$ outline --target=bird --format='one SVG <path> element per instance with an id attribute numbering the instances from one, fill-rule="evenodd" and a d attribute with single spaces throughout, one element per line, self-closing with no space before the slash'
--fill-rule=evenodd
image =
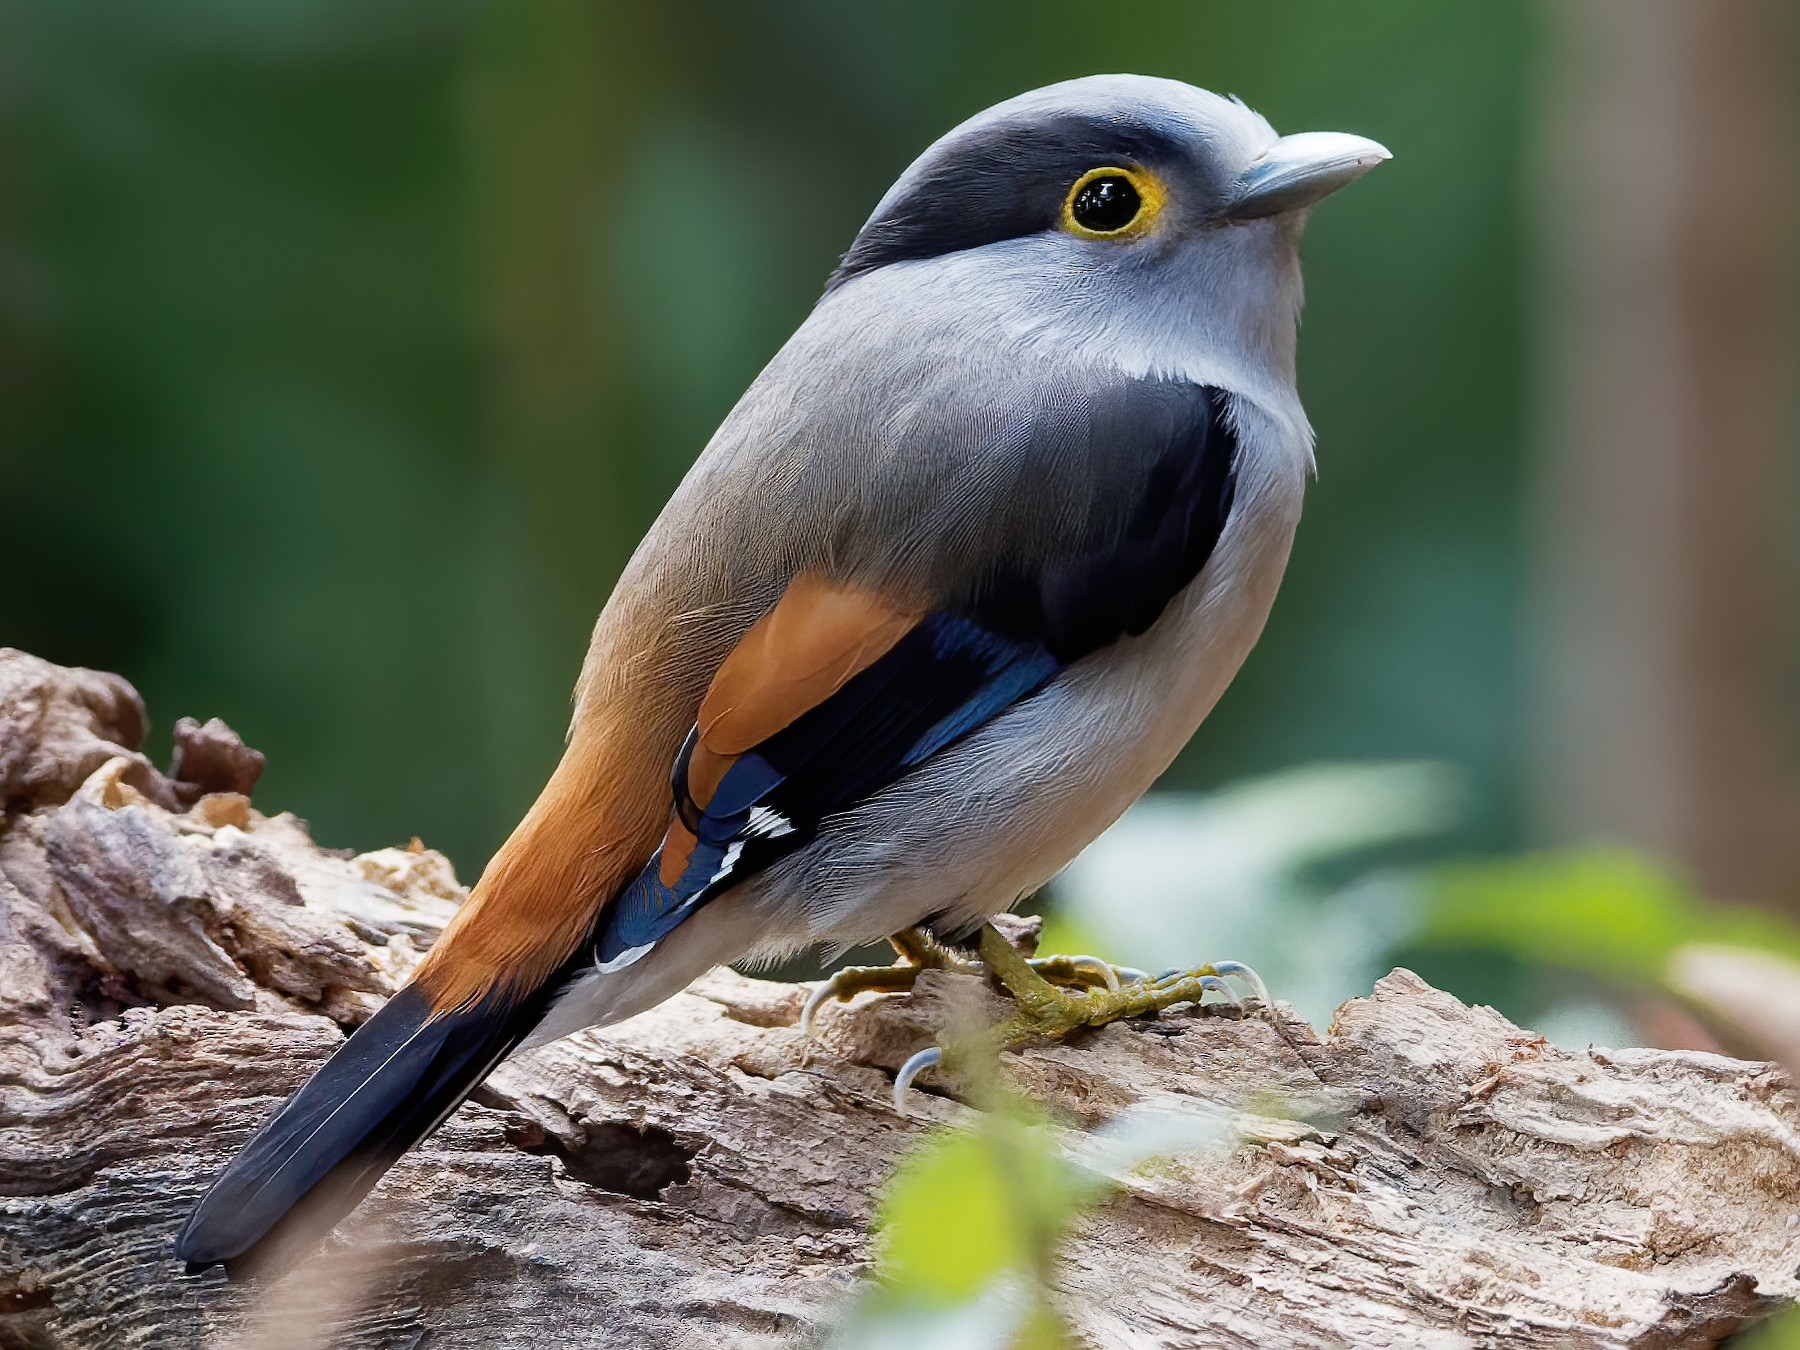
<path id="1" fill-rule="evenodd" d="M 814 308 L 728 413 L 631 557 L 594 626 L 561 762 L 413 975 L 248 1141 L 202 1196 L 174 1243 L 189 1268 L 264 1269 L 317 1242 L 512 1051 L 646 1011 L 715 965 L 891 939 L 907 961 L 827 988 L 896 987 L 976 932 L 982 960 L 1019 1002 L 1016 1032 L 1051 1032 L 1165 1006 L 1236 969 L 1219 962 L 1179 979 L 1118 981 L 1087 958 L 1030 965 L 987 922 L 1042 886 L 1152 785 L 1209 713 L 1259 637 L 1281 581 L 1315 459 L 1294 369 L 1302 287 L 1297 245 L 1310 207 L 1390 156 L 1376 141 L 1340 133 L 1279 134 L 1245 103 L 1167 78 L 1096 74 L 1021 93 L 954 126 L 899 175 L 833 269 Z"/>

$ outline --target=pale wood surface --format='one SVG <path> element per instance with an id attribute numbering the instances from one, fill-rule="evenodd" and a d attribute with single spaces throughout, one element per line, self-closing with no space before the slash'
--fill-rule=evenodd
<path id="1" fill-rule="evenodd" d="M 989 997 L 968 977 L 930 976 L 915 998 L 871 997 L 827 1010 L 810 1045 L 794 1026 L 805 989 L 717 972 L 654 1012 L 609 1031 L 578 1035 L 506 1066 L 378 1191 L 334 1243 L 286 1283 L 258 1288 L 185 1273 L 169 1254 L 170 1236 L 215 1167 L 412 966 L 462 894 L 445 860 L 426 849 L 351 855 L 318 848 L 292 816 L 261 816 L 242 795 L 255 773 L 223 727 L 190 728 L 189 783 L 164 777 L 137 755 L 143 712 L 123 681 L 0 653 L 0 1308 L 0 1346 L 762 1346 L 813 1340 L 869 1271 L 871 1210 L 892 1164 L 930 1128 L 968 1118 L 968 1107 L 928 1091 L 908 1121 L 887 1105 L 892 1071 L 959 998 Z M 1120 1196 L 1082 1220 L 1065 1251 L 1058 1283 L 1070 1319 L 1093 1346 L 1704 1346 L 1800 1294 L 1800 1111 L 1791 1082 L 1773 1067 L 1689 1052 L 1570 1053 L 1397 971 L 1318 1034 L 1283 1007 L 1274 1018 L 1176 1015 L 1007 1058 L 1009 1073 L 1066 1126 L 1068 1143 L 1134 1105 L 1214 1113 L 1242 1143 L 1124 1177 Z"/>

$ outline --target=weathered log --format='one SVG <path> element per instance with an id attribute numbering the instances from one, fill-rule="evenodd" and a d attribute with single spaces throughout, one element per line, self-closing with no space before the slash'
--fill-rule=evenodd
<path id="1" fill-rule="evenodd" d="M 888 1105 L 893 1071 L 955 999 L 990 997 L 967 977 L 927 975 L 918 993 L 828 1008 L 811 1044 L 795 1028 L 805 989 L 720 971 L 632 1023 L 570 1038 L 510 1063 L 391 1176 L 311 1263 L 276 1285 L 185 1273 L 169 1252 L 172 1233 L 217 1166 L 413 966 L 463 894 L 443 857 L 417 845 L 356 856 L 317 847 L 296 818 L 256 812 L 245 795 L 259 766 L 221 724 L 187 728 L 181 778 L 161 775 L 140 754 L 144 710 L 123 680 L 0 654 L 0 1347 L 152 1345 L 716 1346 L 781 1344 L 818 1332 L 870 1271 L 874 1201 L 897 1158 L 928 1129 L 970 1118 L 968 1106 L 928 1091 L 909 1120 Z M 1007 1057 L 1008 1074 L 1059 1121 L 1069 1140 L 1138 1103 L 1211 1111 L 1230 1123 L 1239 1145 L 1124 1175 L 1117 1196 L 1081 1219 L 1062 1250 L 1057 1293 L 1071 1324 L 1093 1346 L 1706 1346 L 1800 1294 L 1800 1102 L 1782 1070 L 1711 1055 L 1646 1051 L 1570 1053 L 1397 970 L 1319 1035 L 1283 1005 L 1268 1016 L 1174 1015 Z"/>

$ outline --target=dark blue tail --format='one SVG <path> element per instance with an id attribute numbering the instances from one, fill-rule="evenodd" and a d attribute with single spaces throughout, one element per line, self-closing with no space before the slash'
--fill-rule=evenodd
<path id="1" fill-rule="evenodd" d="M 545 1000 L 538 998 L 504 1008 L 481 1006 L 433 1017 L 424 994 L 411 986 L 400 991 L 364 1024 L 252 1138 L 212 1184 L 176 1238 L 176 1255 L 196 1268 L 222 1262 L 257 1270 L 286 1265 L 347 1215 L 403 1153 L 434 1130 L 541 1018 Z"/>

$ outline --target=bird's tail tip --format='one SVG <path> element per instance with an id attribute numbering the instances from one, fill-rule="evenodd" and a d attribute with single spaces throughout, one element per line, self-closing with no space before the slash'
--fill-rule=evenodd
<path id="1" fill-rule="evenodd" d="M 193 1273 L 222 1263 L 232 1275 L 278 1273 L 307 1251 L 351 1211 L 403 1153 L 432 1131 L 526 1034 L 542 1014 L 535 999 L 520 1005 L 491 1000 L 447 1013 L 435 1012 L 423 992 L 410 985 L 391 998 L 258 1130 L 216 1178 L 174 1238 L 174 1255 Z"/>

